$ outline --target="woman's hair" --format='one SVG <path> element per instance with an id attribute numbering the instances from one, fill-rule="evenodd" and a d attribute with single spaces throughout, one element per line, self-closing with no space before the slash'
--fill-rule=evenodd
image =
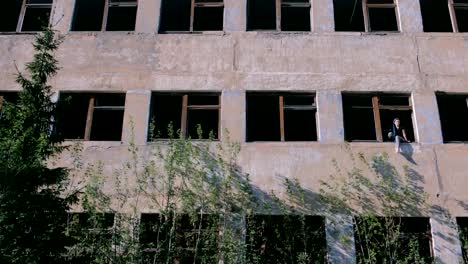
<path id="1" fill-rule="evenodd" d="M 395 118 L 393 121 L 393 123 L 394 125 L 397 120 L 400 121 L 400 119 L 399 118 Z"/>

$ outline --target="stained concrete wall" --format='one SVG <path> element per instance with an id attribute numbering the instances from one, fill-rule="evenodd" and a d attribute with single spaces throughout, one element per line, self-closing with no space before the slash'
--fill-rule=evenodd
<path id="1" fill-rule="evenodd" d="M 149 158 L 151 145 L 146 143 L 151 91 L 222 91 L 221 129 L 229 129 L 231 138 L 241 143 L 242 150 L 238 158 L 243 172 L 250 175 L 254 185 L 266 192 L 274 189 L 280 196 L 284 191 L 282 178 L 298 178 L 310 192 L 318 192 L 319 183 L 335 172 L 332 160 L 337 160 L 343 168 L 350 168 L 354 163 L 347 152 L 362 153 L 367 157 L 388 153 L 391 163 L 410 167 L 415 173 L 417 184 L 427 193 L 431 207 L 440 209 L 423 213 L 431 218 L 434 246 L 437 255 L 443 263 L 459 263 L 459 242 L 453 227 L 442 224 L 452 222 L 455 216 L 468 216 L 468 177 L 468 147 L 463 144 L 443 144 L 435 91 L 468 93 L 468 34 L 442 33 L 423 33 L 418 0 L 398 0 L 400 32 L 383 34 L 346 32 L 334 32 L 332 0 L 316 0 L 312 2 L 311 33 L 246 32 L 246 0 L 225 0 L 225 32 L 204 34 L 157 34 L 161 0 L 140 0 L 135 32 L 69 32 L 74 6 L 74 0 L 55 1 L 52 21 L 55 28 L 67 36 L 57 55 L 62 68 L 51 84 L 58 91 L 121 91 L 127 93 L 123 142 L 84 142 L 84 157 L 90 162 L 103 159 L 107 173 L 121 166 L 128 157 L 127 149 L 133 123 L 135 141 L 144 158 Z M 341 97 L 341 91 L 384 92 L 404 92 L 412 95 L 413 117 L 417 141 L 405 147 L 404 155 L 393 153 L 393 145 L 388 143 L 344 143 L 343 115 Z M 317 93 L 318 142 L 283 143 L 279 142 L 245 143 L 246 124 L 245 91 L 308 91 Z M 17 90 L 14 62 L 21 68 L 31 58 L 34 35 L 0 35 L 0 90 Z M 336 231 L 330 224 L 328 230 L 329 242 L 335 252 L 330 261 L 338 263 L 352 259 L 354 248 L 344 248 L 333 237 Z M 343 225 L 340 232 L 349 232 L 349 226 Z M 150 211 L 149 207 L 142 206 L 141 212 Z M 66 155 L 64 165 L 71 161 Z"/>

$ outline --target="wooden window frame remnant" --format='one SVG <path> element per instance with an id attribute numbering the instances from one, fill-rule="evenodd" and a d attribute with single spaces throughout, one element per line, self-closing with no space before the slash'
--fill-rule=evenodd
<path id="1" fill-rule="evenodd" d="M 197 7 L 201 8 L 206 7 L 206 8 L 217 7 L 222 7 L 224 11 L 224 0 L 209 2 L 197 2 L 197 0 L 191 0 L 190 22 L 190 24 L 189 33 L 198 32 L 203 32 L 201 31 L 196 31 L 194 30 L 195 12 L 195 8 Z M 223 23 L 224 25 L 224 20 Z"/>
<path id="2" fill-rule="evenodd" d="M 170 96 L 181 96 L 181 104 L 180 127 L 180 138 L 184 138 L 184 139 L 189 137 L 189 110 L 213 110 L 217 111 L 218 116 L 217 125 L 216 131 L 217 135 L 213 140 L 219 140 L 221 136 L 221 92 L 154 92 L 152 95 L 152 104 L 153 104 L 156 97 L 161 96 L 169 95 Z M 189 98 L 196 97 L 198 96 L 208 96 L 217 98 L 217 104 L 189 104 Z M 172 136 L 170 135 L 159 138 L 149 138 L 148 141 L 163 141 L 168 139 Z M 155 111 L 157 111 L 154 106 L 152 106 L 150 122 L 156 121 L 156 124 L 158 121 L 153 119 L 156 117 Z M 208 140 L 208 138 L 190 138 L 193 140 Z M 166 127 L 162 127 L 164 128 L 159 129 L 166 129 Z M 173 128 L 177 131 L 179 129 Z M 151 130 L 151 124 L 150 127 Z"/>
<path id="3" fill-rule="evenodd" d="M 276 31 L 281 32 L 282 32 L 281 26 L 282 18 L 282 8 L 285 7 L 305 8 L 309 8 L 309 12 L 312 7 L 311 2 L 312 1 L 304 2 L 295 2 L 293 1 L 291 2 L 287 0 L 276 0 Z"/>
<path id="4" fill-rule="evenodd" d="M 286 142 L 285 135 L 285 110 L 308 110 L 315 111 L 315 119 L 317 123 L 317 112 L 316 99 L 316 95 L 314 94 L 298 94 L 298 96 L 309 96 L 313 97 L 313 104 L 309 105 L 289 105 L 285 104 L 285 99 L 284 101 L 285 94 L 283 94 L 279 95 L 279 102 L 280 130 L 280 136 L 281 142 Z M 286 94 L 287 96 L 295 95 L 293 94 Z"/>
<path id="5" fill-rule="evenodd" d="M 125 104 L 120 106 L 97 106 L 96 103 L 96 98 L 99 94 L 101 96 L 106 94 L 95 93 L 97 94 L 86 94 L 89 96 L 88 103 L 87 113 L 86 117 L 86 121 L 83 139 L 75 138 L 65 138 L 65 140 L 76 141 L 91 141 L 92 128 L 95 111 L 96 110 L 108 110 L 123 111 L 123 114 L 125 114 Z M 125 93 L 110 93 L 113 95 L 122 95 L 126 96 Z M 66 96 L 73 96 L 73 93 L 66 93 Z"/>
<path id="6" fill-rule="evenodd" d="M 218 135 L 217 139 L 221 138 L 220 137 L 221 129 L 221 95 L 217 93 L 218 100 L 218 104 L 216 105 L 191 105 L 188 103 L 188 99 L 190 95 L 191 94 L 184 94 L 182 98 L 182 105 L 181 126 L 181 137 L 186 138 L 187 138 L 188 132 L 188 110 L 192 109 L 197 110 L 218 110 L 218 132 L 217 130 Z M 199 94 L 202 95 L 204 94 Z"/>
<path id="7" fill-rule="evenodd" d="M 458 33 L 460 33 L 458 25 L 458 23 L 456 15 L 456 9 L 467 9 L 468 11 L 468 2 L 466 3 L 455 3 L 454 0 L 448 0 L 449 12 L 451 20 L 453 31 L 453 32 Z"/>
<path id="8" fill-rule="evenodd" d="M 375 141 L 380 142 L 385 142 L 384 138 L 385 136 L 383 132 L 381 120 L 381 116 L 380 112 L 381 110 L 404 111 L 413 111 L 412 101 L 411 99 L 411 95 L 401 94 L 362 94 L 365 95 L 370 95 L 372 100 L 372 106 L 344 106 L 342 107 L 351 108 L 372 108 L 373 112 L 374 121 L 375 127 L 376 139 Z M 398 97 L 403 96 L 408 97 L 408 105 L 382 105 L 380 102 L 380 96 L 396 96 Z M 351 142 L 375 142 L 372 140 L 351 140 Z M 345 95 L 353 95 L 353 93 L 349 93 Z M 358 95 L 360 94 L 355 94 Z"/>
<path id="9" fill-rule="evenodd" d="M 94 32 L 105 32 L 107 31 L 108 17 L 109 13 L 109 9 L 113 7 L 137 7 L 138 9 L 139 0 L 104 0 L 103 16 L 102 17 L 101 29 L 98 31 L 91 31 Z M 81 31 L 83 30 L 70 30 L 73 31 Z M 79 4 L 77 0 L 75 4 Z M 73 25 L 72 28 L 73 29 Z"/>
<path id="10" fill-rule="evenodd" d="M 29 3 L 29 0 L 24 0 L 22 1 L 21 10 L 18 19 L 18 21 L 16 29 L 16 33 L 25 32 L 37 32 L 35 31 L 22 31 L 22 29 L 26 12 L 28 8 L 50 8 L 49 23 L 50 24 L 52 12 L 52 8 L 55 0 L 54 0 L 50 3 L 43 3 L 33 4 Z"/>
<path id="11" fill-rule="evenodd" d="M 395 1 L 396 0 L 391 0 L 394 2 L 392 3 L 380 3 L 370 4 L 369 5 L 368 0 L 362 0 L 362 4 L 365 28 L 365 32 L 400 32 L 400 25 L 398 7 Z M 370 8 L 375 8 L 394 9 L 395 13 L 396 20 L 397 26 L 397 31 L 372 31 L 372 29 L 369 16 L 369 9 L 372 9 Z"/>

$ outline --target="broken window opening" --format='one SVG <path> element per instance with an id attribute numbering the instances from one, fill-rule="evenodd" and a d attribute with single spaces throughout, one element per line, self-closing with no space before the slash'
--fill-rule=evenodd
<path id="1" fill-rule="evenodd" d="M 451 17 L 449 9 L 448 0 L 420 0 L 421 13 L 423 22 L 423 28 L 424 32 L 453 32 Z"/>
<path id="2" fill-rule="evenodd" d="M 216 260 L 217 254 L 219 247 L 218 242 L 219 216 L 212 214 L 196 214 L 194 217 L 187 214 L 172 214 L 168 215 L 154 214 L 142 214 L 140 224 L 140 241 L 144 252 L 143 256 L 144 260 L 153 261 L 156 254 L 158 258 L 164 259 L 168 256 L 169 240 L 173 243 L 175 248 L 177 248 L 174 258 L 177 263 L 210 263 Z M 174 232 L 173 238 L 169 238 L 170 229 L 174 226 Z"/>
<path id="3" fill-rule="evenodd" d="M 2 6 L 0 10 L 0 32 L 33 32 L 42 31 L 43 28 L 49 25 L 50 16 L 52 7 L 52 0 L 8 0 Z"/>
<path id="4" fill-rule="evenodd" d="M 431 263 L 434 257 L 432 243 L 431 229 L 429 219 L 425 217 L 385 217 L 368 216 L 364 217 L 355 217 L 354 230 L 355 244 L 357 251 L 356 257 L 358 262 L 369 258 L 370 251 L 377 263 L 386 263 L 394 257 L 404 258 L 413 256 L 424 263 Z M 389 247 L 379 241 L 386 241 L 396 239 L 399 243 L 391 243 Z M 367 234 L 372 234 L 371 239 Z"/>
<path id="5" fill-rule="evenodd" d="M 374 32 L 375 31 L 399 31 L 398 18 L 398 11 L 396 3 L 392 0 L 355 0 L 351 1 L 345 0 L 333 0 L 334 8 L 335 30 L 340 31 Z"/>
<path id="6" fill-rule="evenodd" d="M 7 104 L 15 104 L 18 102 L 19 98 L 19 92 L 0 92 L 0 118 L 2 117 L 3 113 L 3 109 L 6 103 Z"/>
<path id="7" fill-rule="evenodd" d="M 468 263 L 468 217 L 457 217 L 456 220 L 458 225 L 458 229 L 460 241 L 461 242 L 462 252 L 463 258 L 465 263 Z"/>
<path id="8" fill-rule="evenodd" d="M 163 0 L 161 10 L 161 16 L 160 33 L 181 32 L 223 31 L 224 15 L 224 4 L 223 0 Z"/>
<path id="9" fill-rule="evenodd" d="M 440 118 L 442 133 L 444 142 L 447 143 L 468 142 L 468 124 L 465 122 L 460 122 L 460 117 L 464 118 L 468 117 L 468 95 L 459 95 L 453 94 L 437 93 L 436 95 Z"/>
<path id="10" fill-rule="evenodd" d="M 311 31 L 311 26 L 310 11 L 311 7 L 310 0 L 248 0 L 248 30 L 262 30 L 285 31 Z"/>
<path id="11" fill-rule="evenodd" d="M 115 215 L 112 213 L 98 213 L 94 214 L 86 213 L 69 213 L 67 219 L 67 232 L 69 232 L 71 238 L 67 246 L 68 250 L 66 257 L 73 260 L 73 263 L 91 263 L 93 259 L 93 252 L 87 252 L 75 246 L 85 240 L 89 240 L 101 246 L 107 245 L 110 249 L 114 240 L 114 222 Z"/>
<path id="12" fill-rule="evenodd" d="M 450 9 L 451 13 L 452 23 L 454 30 L 454 32 L 468 32 L 468 2 L 464 0 L 449 0 Z"/>
<path id="13" fill-rule="evenodd" d="M 160 139 L 180 138 L 203 139 L 219 139 L 221 102 L 220 93 L 191 93 L 187 94 L 181 93 L 154 93 L 152 99 L 149 139 L 150 141 Z"/>
<path id="14" fill-rule="evenodd" d="M 270 263 L 295 263 L 300 258 L 314 260 L 314 263 L 327 263 L 325 228 L 325 222 L 323 217 L 306 215 L 249 215 L 246 220 L 247 228 L 246 236 L 247 258 L 249 262 Z"/>
<path id="15" fill-rule="evenodd" d="M 61 96 L 61 101 L 59 106 L 61 110 L 61 114 L 58 118 L 59 132 L 65 140 L 73 140 L 112 141 L 121 141 L 125 104 L 125 94 L 110 93 L 96 94 L 62 93 Z"/>
<path id="16" fill-rule="evenodd" d="M 247 97 L 247 142 L 260 141 L 317 141 L 316 113 L 315 94 L 288 93 L 280 94 L 271 94 L 259 92 L 248 92 Z"/>
<path id="17" fill-rule="evenodd" d="M 392 131 L 393 125 L 393 120 L 396 118 L 400 119 L 402 127 L 405 131 L 409 141 L 414 141 L 414 132 L 412 118 L 412 107 L 409 95 L 387 94 L 374 95 L 372 94 L 362 94 L 344 93 L 343 98 L 344 124 L 346 141 L 374 141 L 383 142 L 394 141 L 388 137 L 388 133 Z"/>
<path id="18" fill-rule="evenodd" d="M 138 6 L 138 0 L 77 0 L 75 4 L 75 9 L 71 31 L 135 31 L 136 18 Z"/>

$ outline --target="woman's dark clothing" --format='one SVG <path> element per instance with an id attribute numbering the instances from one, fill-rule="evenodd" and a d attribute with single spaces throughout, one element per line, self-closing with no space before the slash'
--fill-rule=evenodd
<path id="1" fill-rule="evenodd" d="M 393 126 L 393 135 L 394 137 L 399 136 L 403 138 L 404 138 L 403 133 L 404 128 L 400 126 L 398 129 L 394 124 Z"/>

